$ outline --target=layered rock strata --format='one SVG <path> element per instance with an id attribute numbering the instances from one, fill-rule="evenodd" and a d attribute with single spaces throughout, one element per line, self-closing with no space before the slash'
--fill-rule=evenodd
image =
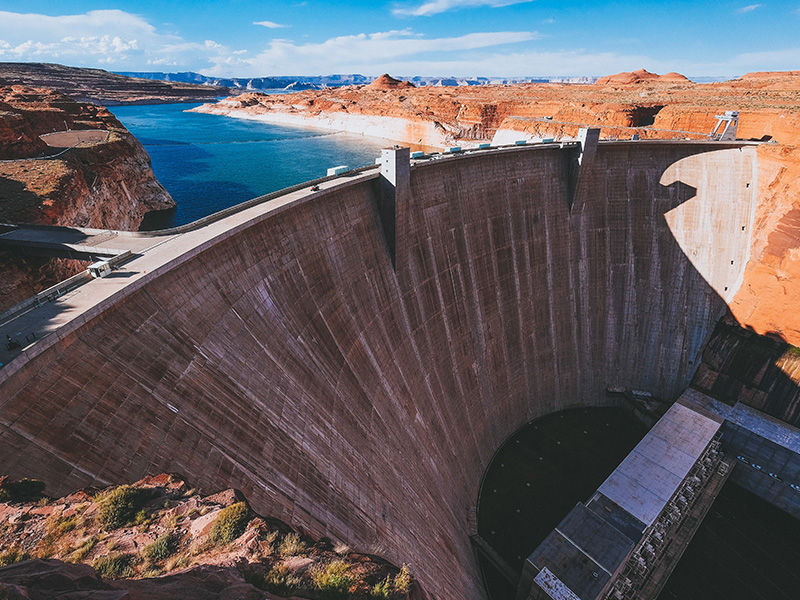
<path id="1" fill-rule="evenodd" d="M 174 201 L 154 177 L 148 155 L 141 145 L 107 109 L 86 103 L 77 103 L 53 90 L 12 86 L 0 89 L 0 222 L 92 227 L 125 230 L 137 230 L 146 212 L 174 207 Z M 22 258 L 3 252 L 4 276 L 0 285 L 0 311 L 86 267 L 75 261 Z M 82 142 L 71 148 L 52 148 L 41 136 L 55 132 L 101 130 L 107 132 L 102 141 Z"/>
<path id="2" fill-rule="evenodd" d="M 230 91 L 225 87 L 176 82 L 155 81 L 148 79 L 129 77 L 99 69 L 80 68 L 56 64 L 0 62 L 0 85 L 21 85 L 29 87 L 41 87 L 54 89 L 79 102 L 92 102 L 104 105 L 133 104 L 151 104 L 181 102 L 202 102 L 226 95 Z"/>
<path id="3" fill-rule="evenodd" d="M 403 121 L 405 129 L 395 126 L 384 137 L 410 143 L 435 146 L 493 141 L 513 143 L 517 139 L 574 138 L 581 126 L 603 127 L 603 137 L 629 138 L 635 133 L 643 139 L 706 138 L 716 123 L 715 115 L 731 110 L 741 111 L 739 137 L 745 139 L 773 138 L 784 144 L 796 144 L 800 138 L 800 116 L 797 99 L 800 79 L 794 72 L 750 75 L 732 81 L 710 84 L 695 84 L 677 74 L 647 77 L 636 72 L 607 78 L 605 82 L 591 85 L 557 84 L 524 84 L 469 87 L 434 87 L 416 88 L 391 84 L 382 78 L 376 86 L 352 86 L 320 91 L 310 90 L 288 95 L 248 93 L 194 109 L 198 111 L 334 129 L 344 127 L 355 133 L 361 123 L 365 134 L 377 135 L 371 124 L 387 120 Z"/>

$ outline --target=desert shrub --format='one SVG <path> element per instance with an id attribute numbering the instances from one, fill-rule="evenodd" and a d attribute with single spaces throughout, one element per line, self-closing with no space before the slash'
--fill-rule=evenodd
<path id="1" fill-rule="evenodd" d="M 134 521 L 147 518 L 147 513 L 142 511 L 142 507 L 148 498 L 150 492 L 128 485 L 122 485 L 96 497 L 95 501 L 99 508 L 97 515 L 98 520 L 103 527 L 109 530 L 120 528 Z"/>
<path id="2" fill-rule="evenodd" d="M 250 518 L 250 512 L 247 506 L 244 502 L 239 502 L 231 505 L 221 510 L 208 534 L 208 540 L 214 545 L 219 545 L 231 542 L 240 536 L 245 530 Z"/>
<path id="3" fill-rule="evenodd" d="M 353 579 L 349 573 L 350 569 L 350 565 L 344 561 L 340 560 L 334 560 L 327 564 L 316 568 L 311 573 L 311 578 L 314 585 L 321 592 L 323 598 L 333 600 L 347 597 L 349 589 L 353 583 Z"/>
<path id="4" fill-rule="evenodd" d="M 306 544 L 302 541 L 297 533 L 289 533 L 284 538 L 278 548 L 278 553 L 282 556 L 286 557 L 299 555 L 306 551 Z"/>
<path id="5" fill-rule="evenodd" d="M 81 562 L 89 553 L 94 547 L 98 541 L 96 537 L 92 536 L 82 541 L 67 557 L 67 561 L 76 563 Z"/>
<path id="6" fill-rule="evenodd" d="M 263 543 L 260 546 L 260 551 L 262 556 L 271 556 L 273 553 L 275 548 L 274 547 L 275 542 L 278 536 L 278 531 L 272 530 L 262 534 L 260 537 Z"/>
<path id="7" fill-rule="evenodd" d="M 28 559 L 30 556 L 19 547 L 16 546 L 0 552 L 0 567 L 4 567 L 15 563 L 23 561 Z"/>
<path id="8" fill-rule="evenodd" d="M 68 517 L 61 516 L 50 519 L 47 526 L 47 534 L 52 536 L 57 539 L 76 528 L 79 522 L 79 518 L 76 514 Z"/>
<path id="9" fill-rule="evenodd" d="M 145 558 L 152 561 L 160 561 L 165 559 L 174 554 L 178 548 L 180 537 L 176 532 L 167 532 L 158 537 L 155 541 L 143 548 L 142 553 Z"/>
<path id="10" fill-rule="evenodd" d="M 249 583 L 262 590 L 281 596 L 294 595 L 302 586 L 302 580 L 287 567 L 284 565 L 279 565 L 272 567 L 267 573 L 259 572 L 253 572 L 247 575 L 246 580 Z"/>
<path id="11" fill-rule="evenodd" d="M 165 518 L 164 523 L 165 526 L 170 529 L 175 529 L 183 518 L 184 515 L 172 514 Z"/>
<path id="12" fill-rule="evenodd" d="M 411 589 L 412 580 L 410 572 L 407 565 L 404 564 L 394 579 L 393 584 L 394 590 L 402 594 L 408 594 Z"/>
<path id="13" fill-rule="evenodd" d="M 371 591 L 371 597 L 380 600 L 388 600 L 392 598 L 393 594 L 393 587 L 391 577 L 387 576 L 384 580 L 374 585 Z"/>
<path id="14" fill-rule="evenodd" d="M 407 597 L 411 589 L 412 579 L 408 567 L 404 564 L 394 578 L 389 575 L 383 580 L 373 586 L 370 597 L 381 600 L 397 600 Z"/>
<path id="15" fill-rule="evenodd" d="M 43 481 L 28 479 L 23 479 L 19 481 L 5 481 L 0 488 L 0 502 L 20 502 L 34 500 L 38 500 L 42 495 L 45 485 Z"/>
<path id="16" fill-rule="evenodd" d="M 132 575 L 131 560 L 131 556 L 126 554 L 108 554 L 97 558 L 92 565 L 102 579 L 116 579 L 126 577 Z"/>
<path id="17" fill-rule="evenodd" d="M 175 556 L 166 562 L 164 569 L 167 572 L 177 569 L 181 569 L 189 566 L 191 563 L 190 556 L 183 554 L 181 555 Z"/>

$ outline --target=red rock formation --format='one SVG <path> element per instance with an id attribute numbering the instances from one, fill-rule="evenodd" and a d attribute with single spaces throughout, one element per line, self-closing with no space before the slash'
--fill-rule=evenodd
<path id="1" fill-rule="evenodd" d="M 604 77 L 597 80 L 596 85 L 621 84 L 639 84 L 645 82 L 663 82 L 692 83 L 689 79 L 679 73 L 671 72 L 661 76 L 647 71 L 643 68 L 632 72 L 624 72 Z"/>
<path id="2" fill-rule="evenodd" d="M 795 70 L 793 71 L 772 71 L 752 72 L 745 74 L 740 78 L 744 80 L 765 79 L 769 79 L 791 77 L 800 77 L 800 71 Z"/>
<path id="3" fill-rule="evenodd" d="M 401 80 L 394 78 L 387 74 L 382 74 L 382 75 L 366 86 L 366 88 L 374 90 L 404 89 L 409 88 L 414 88 L 415 86 L 410 82 Z"/>
<path id="4" fill-rule="evenodd" d="M 234 539 L 224 543 L 208 541 L 209 534 L 224 508 L 247 500 L 233 488 L 207 497 L 197 495 L 183 479 L 175 475 L 163 474 L 144 478 L 131 487 L 146 494 L 142 509 L 147 518 L 116 528 L 104 527 L 98 518 L 99 504 L 93 500 L 97 489 L 81 490 L 44 503 L 33 498 L 23 502 L 0 502 L 0 546 L 6 553 L 6 560 L 20 561 L 0 568 L 0 597 L 9 600 L 32 598 L 51 600 L 64 597 L 115 600 L 172 600 L 176 598 L 271 600 L 281 597 L 265 591 L 263 574 L 283 568 L 306 587 L 287 585 L 283 595 L 317 597 L 311 574 L 334 561 L 344 562 L 352 582 L 350 589 L 354 596 L 367 598 L 373 586 L 389 577 L 392 583 L 400 570 L 379 558 L 355 553 L 344 547 L 333 549 L 328 542 L 298 536 L 304 548 L 281 552 L 281 543 L 289 534 L 300 535 L 278 520 L 260 517 L 247 509 L 247 519 Z M 116 577 L 101 577 L 92 565 L 112 554 L 122 558 L 126 570 Z M 157 554 L 144 549 L 167 533 L 172 541 L 170 547 Z M 408 600 L 408 592 L 396 592 L 391 596 L 397 600 Z"/>
<path id="5" fill-rule="evenodd" d="M 739 321 L 761 334 L 772 333 L 796 346 L 800 346 L 800 313 L 797 309 L 797 300 L 800 296 L 800 148 L 794 146 L 764 145 L 759 148 L 759 162 L 758 203 L 755 215 L 751 256 L 746 268 L 743 283 L 730 305 L 731 312 Z"/>
<path id="6" fill-rule="evenodd" d="M 149 157 L 141 145 L 107 109 L 89 103 L 77 103 L 53 90 L 13 86 L 0 89 L 0 223 L 28 223 L 136 230 L 147 212 L 173 207 L 175 202 L 153 176 Z M 1 258 L 5 273 L 0 284 L 0 311 L 82 269 L 86 266 L 75 261 L 22 258 L 3 252 Z M 46 145 L 39 136 L 56 131 L 98 129 L 109 132 L 105 142 L 82 144 L 54 158 L 44 159 L 43 155 L 61 152 Z"/>
<path id="7" fill-rule="evenodd" d="M 79 68 L 56 64 L 0 62 L 0 85 L 23 85 L 29 87 L 54 89 L 79 102 L 94 102 L 105 105 L 113 105 L 143 103 L 150 104 L 180 102 L 200 102 L 212 99 L 231 92 L 228 88 L 216 86 L 133 78 L 99 69 Z"/>
<path id="8" fill-rule="evenodd" d="M 643 81 L 650 81 L 658 79 L 658 75 L 649 72 L 644 69 L 640 69 L 632 72 L 623 72 L 598 79 L 597 85 L 605 85 L 610 83 L 621 84 L 628 84 L 639 83 Z"/>

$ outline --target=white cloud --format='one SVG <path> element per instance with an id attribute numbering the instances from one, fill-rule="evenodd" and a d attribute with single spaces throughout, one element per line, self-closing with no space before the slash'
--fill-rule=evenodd
<path id="1" fill-rule="evenodd" d="M 0 60 L 35 61 L 50 61 L 79 66 L 112 66 L 117 70 L 140 70 L 143 64 L 162 64 L 176 65 L 190 63 L 197 69 L 212 64 L 208 59 L 228 51 L 225 47 L 210 40 L 202 44 L 187 42 L 176 35 L 162 34 L 140 16 L 114 9 L 90 11 L 84 14 L 55 16 L 0 11 Z"/>
<path id="2" fill-rule="evenodd" d="M 396 15 L 419 16 L 430 16 L 459 8 L 484 6 L 493 7 L 501 7 L 530 2 L 534 0 L 429 0 L 418 6 L 414 7 L 408 7 L 398 6 L 392 11 Z"/>
<path id="3" fill-rule="evenodd" d="M 636 55 L 623 55 L 611 52 L 603 53 L 590 53 L 583 49 L 545 52 L 527 51 L 511 53 L 489 52 L 473 57 L 432 60 L 421 63 L 413 61 L 395 61 L 384 63 L 385 71 L 396 75 L 453 76 L 461 77 L 472 76 L 522 77 L 539 76 L 571 76 L 604 75 L 638 68 L 643 64 L 652 65 L 656 62 L 646 56 Z"/>
<path id="4" fill-rule="evenodd" d="M 259 25 L 268 28 L 273 29 L 289 27 L 286 25 L 280 24 L 270 21 L 266 21 L 253 22 L 254 25 Z"/>
<path id="5" fill-rule="evenodd" d="M 516 31 L 471 33 L 456 37 L 429 39 L 408 29 L 336 37 L 317 43 L 299 44 L 290 40 L 271 40 L 268 48 L 253 58 L 234 62 L 227 61 L 213 68 L 209 73 L 216 76 L 227 76 L 232 74 L 228 69 L 234 64 L 241 69 L 246 63 L 249 76 L 284 74 L 321 74 L 365 71 L 369 73 L 383 72 L 381 65 L 388 61 L 396 61 L 432 53 L 467 52 L 503 45 L 529 41 L 539 37 L 535 32 Z"/>
<path id="6" fill-rule="evenodd" d="M 746 71 L 762 71 L 797 70 L 797 67 L 800 63 L 800 47 L 768 51 L 747 53 L 743 53 L 733 57 L 729 63 L 730 67 L 736 67 L 733 72 L 742 74 Z"/>
<path id="7" fill-rule="evenodd" d="M 738 9 L 737 8 L 735 12 L 741 14 L 751 12 L 763 6 L 762 4 L 753 4 L 751 5 L 745 6 Z"/>

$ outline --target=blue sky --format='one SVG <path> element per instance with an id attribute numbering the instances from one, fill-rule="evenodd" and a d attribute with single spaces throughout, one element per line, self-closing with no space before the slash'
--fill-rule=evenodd
<path id="1" fill-rule="evenodd" d="M 505 77 L 602 75 L 642 68 L 661 73 L 674 70 L 691 77 L 740 75 L 748 71 L 800 69 L 800 0 L 678 2 L 628 1 L 605 2 L 538 0 L 355 0 L 345 3 L 324 1 L 168 0 L 158 3 L 138 0 L 0 1 L 0 61 L 53 62 L 118 71 L 194 71 L 217 76 L 313 75 L 343 73 L 443 76 L 501 76 Z"/>

